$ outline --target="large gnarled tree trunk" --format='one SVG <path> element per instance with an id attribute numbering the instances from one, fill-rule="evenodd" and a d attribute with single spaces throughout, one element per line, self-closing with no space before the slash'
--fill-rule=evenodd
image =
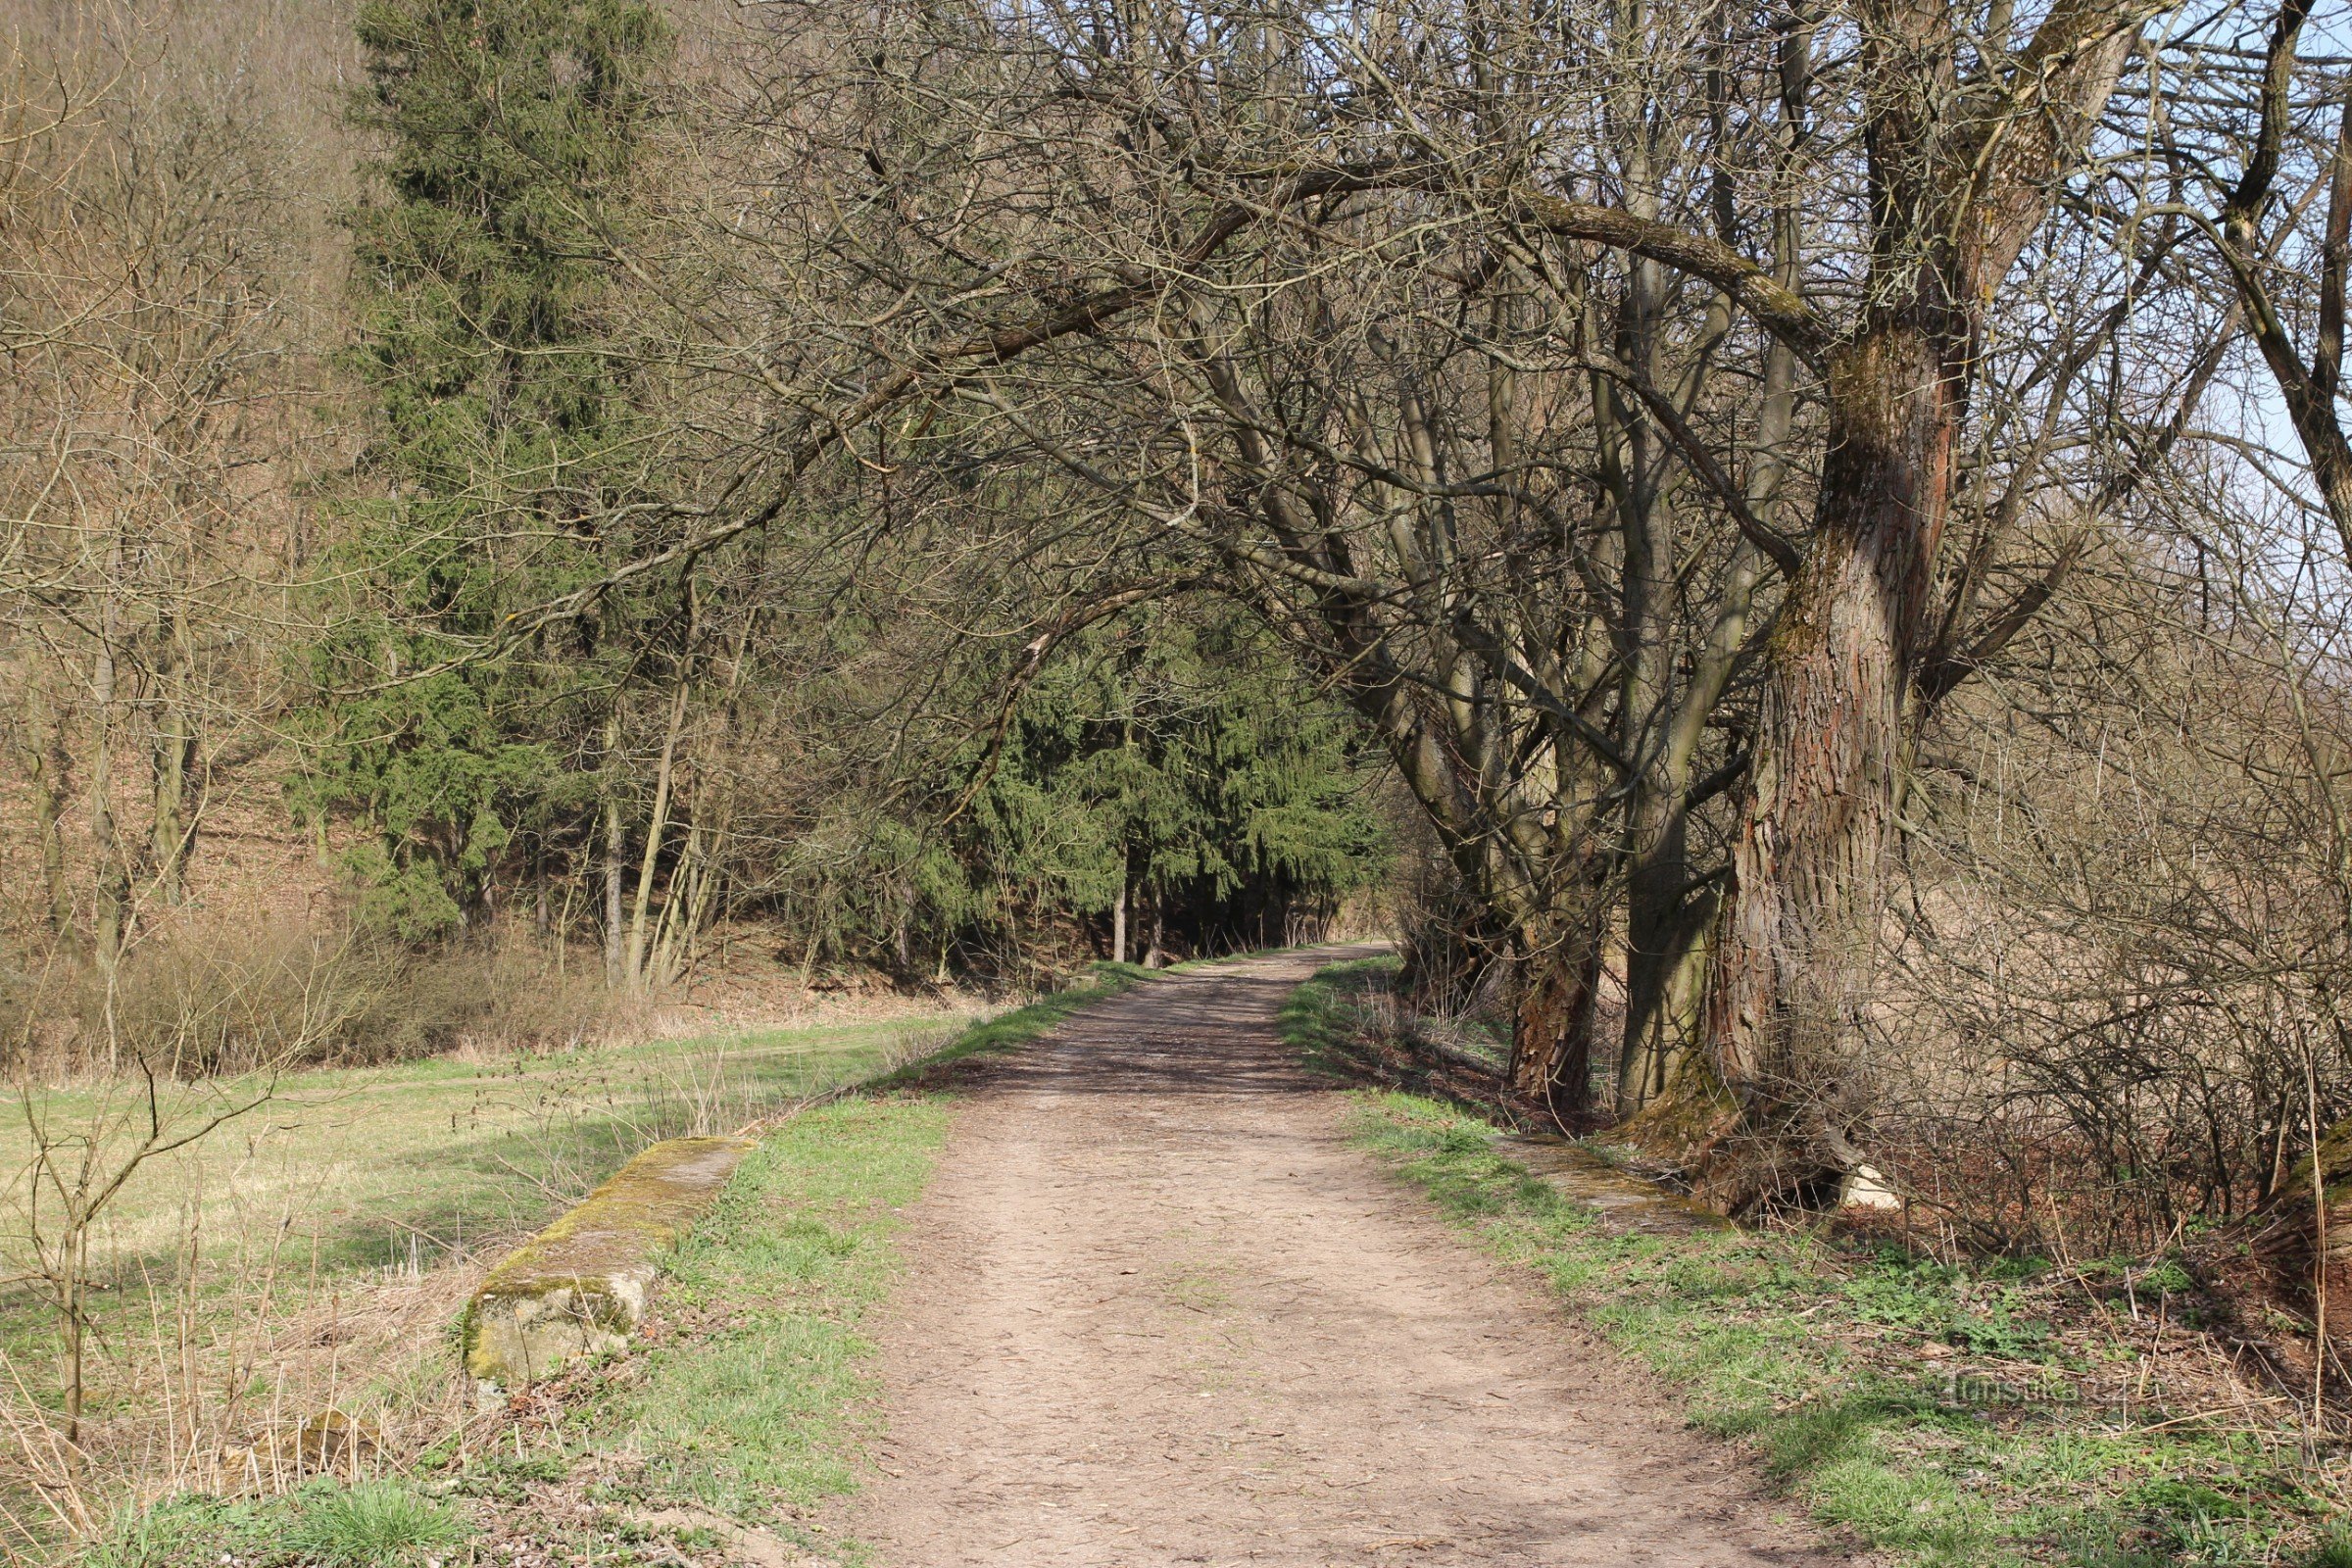
<path id="1" fill-rule="evenodd" d="M 1954 482 L 1953 447 L 1964 420 L 1984 306 L 2048 210 L 2056 180 L 2078 164 L 2131 46 L 2136 11 L 2124 0 L 2058 0 L 2027 46 L 2010 56 L 1985 39 L 1999 80 L 1961 80 L 1962 50 L 1978 48 L 1949 8 L 1927 0 L 1877 0 L 1857 7 L 1874 233 L 1861 321 L 1838 337 L 1793 288 L 1716 241 L 1619 210 L 1529 198 L 1526 218 L 1562 233 L 1631 250 L 1711 280 L 1823 373 L 1829 431 L 1814 528 L 1767 649 L 1766 686 L 1728 896 L 1718 924 L 1706 1024 L 1710 1072 L 1685 1073 L 1679 1092 L 1644 1114 L 1718 1205 L 1733 1211 L 1831 1174 L 1843 1147 L 1835 1081 L 1866 987 L 1899 776 L 1901 722 Z"/>
<path id="2" fill-rule="evenodd" d="M 1933 308 L 1878 326 L 1841 354 L 1832 369 L 1831 429 L 1814 542 L 1773 633 L 1752 775 L 1736 844 L 1731 897 L 1721 920 L 1708 1028 L 1737 1127 L 1718 1123 L 1709 1137 L 1749 1136 L 1709 1173 L 1709 1186 L 1728 1206 L 1801 1184 L 1820 1169 L 1804 1125 L 1810 1117 L 1833 1116 L 1839 1054 L 1866 991 L 1893 803 L 1910 651 L 1918 644 L 1952 484 L 1952 447 L 1959 419 L 1966 336 L 1941 325 Z"/>
<path id="3" fill-rule="evenodd" d="M 1902 754 L 1900 735 L 1914 654 L 1925 645 L 1930 590 L 1954 486 L 1953 446 L 1962 426 L 1985 305 L 2047 212 L 2056 180 L 2077 163 L 2131 46 L 2132 9 L 2114 0 L 2061 0 L 2012 66 L 1992 110 L 1970 111 L 1991 84 L 1962 90 L 1958 21 L 1944 5 L 1897 2 L 1861 7 L 1865 79 L 1876 91 L 1866 125 L 1875 204 L 1871 308 L 1826 365 L 1829 429 L 1814 537 L 1772 637 L 1753 771 L 1736 847 L 1732 892 L 1720 926 L 1708 1029 L 1727 1102 L 1705 1145 L 1700 1190 L 1727 1211 L 1802 1188 L 1836 1170 L 1844 1142 L 1838 1095 L 1842 1054 L 1854 1048 L 1853 1014 L 1867 996 Z"/>

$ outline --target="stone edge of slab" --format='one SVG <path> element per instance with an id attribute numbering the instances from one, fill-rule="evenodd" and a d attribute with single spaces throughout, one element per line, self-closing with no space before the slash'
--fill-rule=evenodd
<path id="1" fill-rule="evenodd" d="M 461 1325 L 463 1363 L 485 1401 L 548 1377 L 582 1355 L 624 1349 L 641 1319 L 662 1252 L 713 1205 L 756 1141 L 742 1136 L 667 1139 L 641 1152 L 592 1194 L 496 1265 L 472 1296 Z"/>

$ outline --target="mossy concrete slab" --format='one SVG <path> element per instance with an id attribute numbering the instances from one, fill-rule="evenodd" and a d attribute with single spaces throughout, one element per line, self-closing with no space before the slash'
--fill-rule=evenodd
<path id="1" fill-rule="evenodd" d="M 581 1355 L 625 1349 L 643 1314 L 662 1251 L 713 1203 L 754 1141 L 736 1136 L 672 1139 L 649 1147 L 586 1199 L 499 1264 L 486 1279 L 468 1305 L 463 1332 L 465 1366 L 484 1396 L 492 1397 L 546 1378 Z"/>

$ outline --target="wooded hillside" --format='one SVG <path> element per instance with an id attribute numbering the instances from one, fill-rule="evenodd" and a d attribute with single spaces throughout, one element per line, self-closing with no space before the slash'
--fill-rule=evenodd
<path id="1" fill-rule="evenodd" d="M 1417 1003 L 1506 1034 L 1520 1112 L 1610 1140 L 1730 1214 L 1822 1207 L 1867 1177 L 1945 1247 L 2189 1254 L 2289 1313 L 2281 1365 L 2326 1339 L 2331 1127 L 2352 1111 L 2352 708 L 2344 644 L 2352 472 L 2338 401 L 2352 208 L 2352 110 L 2325 8 L 2280 4 L 1563 6 L 719 6 L 634 0 L 384 0 L 210 5 L 20 6 L 0 143 L 0 661 L 8 1049 L 33 1071 L 406 1054 L 503 1030 L 526 982 L 555 1017 L 701 985 L 728 965 L 1030 987 L 1090 957 L 1164 958 L 1319 938 L 1343 910 L 1391 920 Z M 222 1026 L 204 987 L 269 1000 Z"/>

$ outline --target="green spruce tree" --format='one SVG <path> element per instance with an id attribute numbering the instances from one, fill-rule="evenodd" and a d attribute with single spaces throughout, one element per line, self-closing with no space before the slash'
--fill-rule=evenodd
<path id="1" fill-rule="evenodd" d="M 370 831 L 352 858 L 370 913 L 412 941 L 445 934 L 478 915 L 520 848 L 585 850 L 606 762 L 599 749 L 630 651 L 619 626 L 562 625 L 502 660 L 468 662 L 512 613 L 575 585 L 635 545 L 609 521 L 646 491 L 638 387 L 611 345 L 612 237 L 628 226 L 634 170 L 651 115 L 646 76 L 665 49 L 663 22 L 643 0 L 368 0 L 357 21 L 367 79 L 352 116 L 382 149 L 351 220 L 361 331 L 350 364 L 377 417 L 320 582 L 329 623 L 311 660 L 319 701 L 294 805 L 307 815 L 349 810 Z"/>
<path id="2" fill-rule="evenodd" d="M 1248 624 L 1232 617 L 1198 621 L 1171 612 L 1093 637 L 1050 667 L 1021 700 L 992 774 L 948 839 L 962 884 L 946 883 L 936 855 L 921 861 L 916 883 L 942 918 L 993 927 L 996 947 L 1076 925 L 1111 951 L 1144 957 L 1162 945 L 1199 953 L 1282 941 L 1294 916 L 1325 914 L 1386 870 L 1386 844 L 1373 791 L 1382 764 L 1364 751 L 1357 725 Z"/>

